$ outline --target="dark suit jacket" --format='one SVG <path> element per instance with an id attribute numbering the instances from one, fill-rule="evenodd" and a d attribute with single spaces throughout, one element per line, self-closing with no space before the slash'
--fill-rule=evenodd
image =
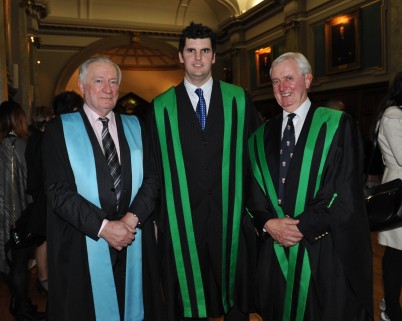
<path id="1" fill-rule="evenodd" d="M 143 186 L 137 194 L 135 201 L 130 205 L 131 187 L 131 168 L 129 147 L 125 137 L 120 116 L 116 113 L 116 122 L 120 148 L 121 173 L 122 181 L 122 192 L 119 205 L 119 212 L 115 214 L 115 196 L 112 190 L 113 184 L 109 169 L 105 157 L 84 111 L 80 111 L 86 127 L 93 148 L 98 184 L 98 189 L 101 208 L 97 207 L 78 194 L 66 147 L 62 126 L 61 118 L 56 118 L 48 124 L 43 143 L 43 155 L 46 178 L 45 189 L 48 199 L 48 251 L 49 273 L 49 320 L 80 320 L 84 321 L 95 320 L 87 257 L 85 236 L 96 240 L 102 223 L 105 218 L 114 219 L 115 215 L 122 216 L 129 211 L 136 213 L 140 220 L 142 226 L 144 226 L 153 209 L 159 186 L 157 178 L 147 171 L 148 176 L 144 177 Z M 144 155 L 148 155 L 145 142 Z M 144 160 L 144 166 L 152 162 Z"/>

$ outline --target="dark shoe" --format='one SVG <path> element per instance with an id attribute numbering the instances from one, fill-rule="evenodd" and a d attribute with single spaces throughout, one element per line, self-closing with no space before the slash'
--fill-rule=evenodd
<path id="1" fill-rule="evenodd" d="M 37 311 L 37 307 L 33 305 L 30 301 L 31 300 L 26 300 L 22 302 L 19 302 L 14 298 L 13 297 L 10 306 L 10 312 L 14 317 L 17 321 L 37 321 L 42 320 L 46 318 L 46 313 L 44 312 L 39 312 Z"/>
<path id="2" fill-rule="evenodd" d="M 41 294 L 47 294 L 48 292 L 48 280 L 42 280 L 37 279 L 35 284 L 37 291 Z"/>

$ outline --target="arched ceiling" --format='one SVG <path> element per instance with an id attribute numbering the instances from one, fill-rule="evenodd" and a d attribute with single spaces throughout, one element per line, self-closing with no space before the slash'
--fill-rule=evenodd
<path id="1" fill-rule="evenodd" d="M 143 33 L 150 35 L 167 34 L 177 35 L 187 25 L 192 21 L 205 24 L 215 30 L 219 30 L 219 25 L 242 14 L 264 0 L 112 0 L 35 0 L 35 3 L 46 8 L 46 13 L 40 23 L 41 27 L 41 42 L 45 48 L 60 48 L 68 46 L 72 48 L 79 46 L 86 41 L 90 42 L 86 31 L 90 30 L 129 31 L 133 34 L 133 41 L 126 45 L 119 45 L 97 52 L 109 57 L 123 69 L 128 70 L 158 70 L 162 69 L 167 70 L 180 69 L 175 52 L 172 56 L 157 47 L 149 46 L 143 40 L 139 41 L 135 40 L 136 35 Z M 59 36 L 66 34 L 68 30 L 76 30 L 74 39 Z"/>
<path id="2" fill-rule="evenodd" d="M 99 26 L 111 28 L 145 30 L 152 31 L 159 31 L 180 30 L 192 21 L 204 23 L 214 29 L 218 28 L 219 24 L 232 17 L 238 16 L 245 12 L 264 0 L 112 0 L 37 0 L 37 2 L 42 2 L 48 4 L 48 16 L 41 22 L 45 24 L 59 25 L 66 25 L 70 24 L 86 26 Z"/>
<path id="3" fill-rule="evenodd" d="M 126 88 L 121 87 L 122 94 L 134 91 L 144 98 L 150 100 L 162 91 L 179 82 L 183 76 L 182 67 L 177 58 L 177 37 L 190 22 L 203 23 L 218 32 L 223 26 L 265 0 L 31 0 L 42 11 L 37 35 L 40 40 L 40 48 L 37 52 L 38 58 L 51 64 L 59 62 L 56 52 L 60 52 L 65 65 L 56 80 L 55 91 L 76 89 L 77 67 L 83 60 L 92 55 L 102 55 L 110 58 L 119 65 L 124 74 Z M 49 73 L 43 64 L 43 74 L 48 77 Z"/>
<path id="4" fill-rule="evenodd" d="M 100 52 L 101 55 L 109 58 L 118 65 L 123 70 L 172 70 L 179 69 L 180 67 L 177 61 L 160 51 L 159 49 L 142 46 L 139 42 L 132 42 L 131 44 L 112 48 Z"/>

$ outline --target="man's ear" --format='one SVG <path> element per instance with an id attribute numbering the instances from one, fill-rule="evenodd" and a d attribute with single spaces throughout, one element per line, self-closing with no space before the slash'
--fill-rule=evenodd
<path id="1" fill-rule="evenodd" d="M 309 73 L 305 75 L 305 79 L 306 89 L 309 89 L 313 79 L 313 75 Z"/>
<path id="2" fill-rule="evenodd" d="M 84 85 L 81 80 L 78 80 L 78 86 L 82 94 L 84 95 Z"/>
<path id="3" fill-rule="evenodd" d="M 184 63 L 184 58 L 183 60 L 182 52 L 179 52 L 178 54 L 180 63 Z"/>

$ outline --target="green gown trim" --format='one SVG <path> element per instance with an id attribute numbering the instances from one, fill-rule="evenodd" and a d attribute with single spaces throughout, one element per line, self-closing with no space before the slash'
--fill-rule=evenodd
<path id="1" fill-rule="evenodd" d="M 168 216 L 179 283 L 184 312 L 184 317 L 207 317 L 204 289 L 195 239 L 187 180 L 180 137 L 175 88 L 171 87 L 168 91 L 154 99 L 155 118 L 160 142 Z M 233 304 L 234 284 L 237 260 L 241 211 L 243 204 L 243 145 L 245 114 L 245 100 L 244 89 L 224 82 L 220 82 L 223 100 L 224 122 L 222 170 L 222 253 L 222 302 L 226 313 Z M 172 165 L 177 168 L 180 197 L 185 227 L 185 235 L 182 235 L 187 241 L 191 264 L 191 271 L 186 271 L 182 248 L 187 244 L 182 244 L 178 224 L 172 181 Z M 229 175 L 234 161 L 230 159 L 231 151 L 231 146 L 235 146 L 235 182 L 233 206 L 232 240 L 228 240 L 229 201 Z M 173 147 L 174 163 L 169 163 L 168 145 L 166 135 L 166 117 L 170 124 Z M 236 100 L 237 112 L 237 129 L 236 144 L 231 144 L 233 138 L 231 134 L 232 130 L 233 102 L 234 98 Z M 192 278 L 196 293 L 196 302 L 191 302 L 189 291 L 188 282 Z M 193 305 L 197 306 L 197 312 L 191 310 Z M 227 281 L 228 265 L 229 267 L 229 282 Z M 228 252 L 231 257 L 227 263 Z"/>
<path id="2" fill-rule="evenodd" d="M 335 134 L 338 128 L 342 113 L 341 112 L 322 107 L 318 107 L 314 114 L 311 127 L 308 134 L 302 162 L 296 200 L 294 217 L 296 217 L 304 211 L 308 185 L 311 165 L 317 139 L 322 127 L 326 125 L 324 146 L 321 159 L 314 191 L 315 196 L 321 184 L 322 172 Z M 249 149 L 252 171 L 255 178 L 262 190 L 270 199 L 278 218 L 286 217 L 278 203 L 278 199 L 272 178 L 268 168 L 264 146 L 264 137 L 265 123 L 253 135 L 249 140 Z M 287 257 L 283 247 L 275 243 L 274 248 L 277 257 L 283 274 L 286 281 L 286 287 L 284 309 L 282 321 L 289 321 L 291 316 L 292 298 L 293 293 L 297 254 L 299 250 L 299 244 L 289 248 L 289 260 Z M 307 250 L 304 248 L 301 276 L 301 280 L 299 286 L 299 294 L 296 315 L 296 321 L 302 321 L 304 317 L 311 271 Z M 336 195 L 334 195 L 328 207 L 330 207 Z M 255 145 L 257 148 L 257 156 L 255 152 Z"/>

